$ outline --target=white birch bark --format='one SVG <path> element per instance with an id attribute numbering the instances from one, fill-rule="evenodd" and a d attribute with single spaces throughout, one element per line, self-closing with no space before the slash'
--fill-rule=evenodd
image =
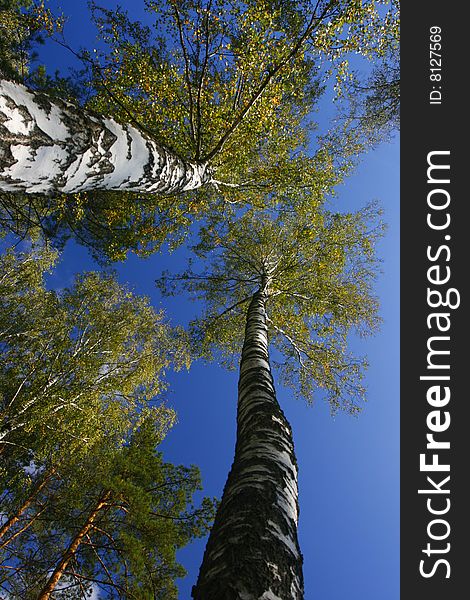
<path id="1" fill-rule="evenodd" d="M 209 182 L 211 178 L 207 165 L 185 161 L 158 145 L 149 136 L 130 125 L 122 125 L 110 118 L 93 114 L 68 102 L 50 98 L 45 94 L 32 91 L 19 84 L 2 80 L 0 84 L 0 191 L 50 194 L 79 192 L 99 189 L 108 190 L 123 190 L 149 193 L 172 194 L 195 189 Z"/>
<path id="2" fill-rule="evenodd" d="M 248 308 L 245 338 L 240 367 L 239 392 L 235 457 L 207 545 L 197 584 L 193 587 L 192 596 L 195 600 L 301 600 L 303 596 L 302 558 L 297 539 L 298 504 L 297 467 L 292 438 L 292 431 L 277 401 L 270 369 L 264 295 L 257 291 Z"/>

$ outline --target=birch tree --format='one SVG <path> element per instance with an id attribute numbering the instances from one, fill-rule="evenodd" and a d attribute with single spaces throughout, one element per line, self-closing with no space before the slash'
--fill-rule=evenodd
<path id="1" fill-rule="evenodd" d="M 388 23 L 385 28 L 386 34 L 378 37 L 379 42 L 373 49 L 369 59 L 367 75 L 362 75 L 358 69 L 352 70 L 342 69 L 337 88 L 338 92 L 337 98 L 339 111 L 340 123 L 355 133 L 358 138 L 362 140 L 365 146 L 375 145 L 390 138 L 400 127 L 400 29 L 400 0 L 393 0 L 390 14 L 388 16 Z"/>
<path id="2" fill-rule="evenodd" d="M 321 59 L 330 60 L 351 52 L 363 52 L 381 36 L 381 26 L 386 23 L 374 1 L 264 3 L 197 2 L 147 2 L 154 28 L 130 21 L 125 12 L 93 8 L 93 15 L 105 47 L 101 52 L 80 52 L 80 56 L 90 69 L 91 95 L 85 109 L 55 97 L 5 82 L 2 89 L 2 182 L 4 214 L 19 217 L 13 223 L 25 223 L 29 217 L 51 235 L 66 222 L 68 232 L 77 230 L 69 209 L 75 207 L 77 193 L 85 194 L 78 203 L 85 225 L 80 237 L 97 239 L 95 221 L 105 228 L 117 228 L 116 238 L 141 223 L 140 238 L 150 238 L 157 247 L 172 232 L 180 230 L 190 221 L 221 201 L 251 203 L 256 188 L 275 187 L 281 179 L 285 185 L 295 184 L 300 170 L 305 172 L 304 186 L 315 180 L 314 174 L 331 173 L 334 161 L 348 161 L 359 147 L 344 137 L 341 151 L 318 140 L 318 152 L 306 153 L 309 137 L 304 127 L 321 91 L 320 78 Z M 9 192 L 26 192 L 34 208 L 16 211 L 15 198 Z M 115 190 L 115 196 L 103 195 L 103 190 Z M 104 212 L 95 208 L 104 202 L 107 208 Z M 116 252 L 108 244 L 107 253 Z"/>
<path id="3" fill-rule="evenodd" d="M 109 275 L 93 273 L 78 276 L 72 286 L 60 291 L 47 290 L 44 279 L 57 257 L 55 252 L 44 249 L 22 254 L 9 251 L 0 258 L 0 346 L 3 354 L 0 363 L 0 406 L 2 421 L 0 432 L 0 452 L 34 452 L 29 459 L 40 460 L 57 451 L 79 452 L 98 439 L 127 427 L 127 419 L 138 409 L 144 409 L 148 401 L 165 389 L 162 372 L 173 364 L 177 369 L 188 362 L 182 335 L 169 327 L 162 313 L 157 313 L 144 298 L 139 298 Z"/>
<path id="4" fill-rule="evenodd" d="M 298 505 L 297 494 L 297 469 L 291 429 L 277 401 L 269 356 L 269 347 L 276 349 L 276 366 L 282 383 L 293 387 L 296 393 L 311 403 L 315 394 L 328 400 L 333 412 L 343 410 L 354 415 L 359 412 L 365 394 L 361 380 L 366 362 L 348 352 L 348 336 L 352 328 L 361 334 L 372 333 L 378 325 L 377 304 L 371 288 L 378 266 L 373 247 L 381 231 L 377 209 L 371 206 L 357 213 L 339 214 L 317 211 L 313 213 L 287 213 L 274 219 L 267 213 L 245 214 L 239 221 L 227 225 L 223 232 L 206 229 L 194 251 L 206 261 L 206 268 L 199 274 L 191 269 L 179 276 L 163 275 L 159 282 L 162 291 L 170 295 L 182 287 L 205 304 L 205 312 L 192 325 L 195 345 L 204 357 L 231 361 L 241 352 L 235 457 L 207 545 L 197 584 L 193 589 L 193 598 L 206 600 L 226 598 L 303 598 L 302 558 L 297 538 Z"/>
<path id="5" fill-rule="evenodd" d="M 0 364 L 1 440 L 0 496 L 2 517 L 0 529 L 0 588 L 11 598 L 83 598 L 94 584 L 102 586 L 110 598 L 139 597 L 151 594 L 165 599 L 175 597 L 174 578 L 185 573 L 175 560 L 175 551 L 196 536 L 203 535 L 213 514 L 213 502 L 206 498 L 199 507 L 192 506 L 192 495 L 200 486 L 199 470 L 165 463 L 156 449 L 175 420 L 175 413 L 160 401 L 166 386 L 163 371 L 189 365 L 185 337 L 166 323 L 162 313 L 157 313 L 144 298 L 139 298 L 108 274 L 89 273 L 77 277 L 71 287 L 56 291 L 46 289 L 45 277 L 57 258 L 56 252 L 43 248 L 20 254 L 10 250 L 0 257 L 0 340 L 2 355 Z"/>

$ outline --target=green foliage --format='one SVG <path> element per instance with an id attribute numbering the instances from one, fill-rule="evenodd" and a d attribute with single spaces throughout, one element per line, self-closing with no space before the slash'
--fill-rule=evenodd
<path id="1" fill-rule="evenodd" d="M 399 130 L 400 126 L 400 71 L 397 58 L 392 56 L 373 68 L 369 76 L 364 81 L 357 74 L 353 74 L 345 89 L 343 97 L 339 105 L 340 117 L 342 121 L 341 126 L 342 130 L 349 129 L 364 145 L 373 145 L 391 137 L 393 133 Z"/>
<path id="2" fill-rule="evenodd" d="M 12 598 L 36 598 L 48 579 L 53 568 L 60 564 L 75 538 L 89 526 L 73 555 L 64 567 L 54 598 L 80 598 L 90 590 L 92 582 L 103 598 L 159 598 L 166 600 L 177 597 L 174 579 L 185 575 L 185 571 L 176 561 L 176 550 L 195 538 L 205 535 L 214 515 L 215 503 L 206 497 L 197 509 L 192 502 L 193 493 L 200 489 L 199 470 L 195 467 L 188 468 L 165 463 L 155 448 L 162 439 L 162 420 L 152 415 L 135 427 L 124 444 L 115 445 L 103 440 L 79 459 L 72 457 L 58 466 L 48 483 L 35 498 L 14 528 L 5 536 L 7 543 L 2 552 L 2 584 Z M 37 468 L 31 478 L 44 479 L 44 470 Z M 14 511 L 14 501 L 3 505 Z M 8 568 L 18 570 L 13 578 Z"/>
<path id="3" fill-rule="evenodd" d="M 31 54 L 31 47 L 34 42 L 34 34 L 31 28 L 31 17 L 25 13 L 31 5 L 30 0 L 1 0 L 0 5 L 0 76 L 3 78 L 13 79 L 23 81 L 28 73 L 28 65 Z"/>
<path id="4" fill-rule="evenodd" d="M 51 76 L 39 70 L 31 84 L 68 98 L 89 96 L 88 107 L 123 122 L 131 122 L 183 158 L 210 163 L 214 183 L 176 197 L 143 196 L 127 192 L 99 192 L 50 198 L 2 194 L 0 201 L 0 224 L 19 235 L 45 235 L 60 247 L 71 235 L 90 248 L 95 258 L 105 261 L 124 260 L 128 249 L 143 255 L 159 250 L 166 241 L 172 248 L 183 240 L 191 223 L 206 216 L 224 214 L 232 204 L 265 207 L 267 202 L 283 202 L 296 189 L 310 188 L 313 199 L 331 191 L 348 171 L 364 147 L 354 131 L 312 140 L 311 132 L 315 129 L 312 113 L 331 70 L 341 81 L 346 77 L 346 58 L 354 52 L 372 58 L 381 56 L 395 29 L 395 21 L 379 10 L 381 2 L 334 1 L 254 2 L 235 3 L 224 0 L 147 1 L 148 25 L 132 21 L 123 9 L 109 10 L 92 4 L 92 17 L 98 29 L 99 49 L 79 53 L 88 72 L 80 92 L 70 79 Z M 62 21 L 54 18 L 43 8 L 37 20 L 49 36 L 62 27 Z"/>
<path id="5" fill-rule="evenodd" d="M 283 187 L 314 186 L 319 174 L 324 180 L 334 180 L 331 174 L 332 167 L 339 168 L 338 178 L 360 149 L 350 144 L 333 145 L 326 139 L 316 139 L 317 150 L 307 152 L 311 130 L 315 128 L 312 112 L 323 90 L 321 64 L 336 64 L 339 58 L 355 52 L 370 56 L 380 54 L 383 43 L 379 44 L 378 27 L 387 35 L 387 17 L 380 17 L 375 1 L 360 3 L 349 0 L 342 2 L 248 2 L 243 3 L 187 1 L 147 2 L 150 26 L 131 22 L 125 12 L 94 8 L 94 19 L 108 50 L 88 58 L 92 65 L 94 95 L 90 106 L 99 111 L 113 114 L 120 122 L 132 119 L 162 144 L 188 159 L 210 163 L 214 173 L 214 185 L 186 195 L 186 212 L 193 220 L 214 206 L 218 213 L 226 202 L 259 206 L 266 198 L 266 190 L 272 190 L 281 199 Z M 305 176 L 299 183 L 299 172 Z"/>
<path id="6" fill-rule="evenodd" d="M 293 387 L 297 394 L 311 403 L 315 387 L 322 389 L 334 411 L 340 408 L 354 414 L 358 411 L 364 392 L 361 382 L 365 361 L 354 357 L 348 350 L 348 337 L 352 328 L 361 335 L 372 333 L 378 325 L 378 304 L 372 293 L 372 285 L 378 266 L 374 245 L 383 228 L 378 219 L 380 212 L 372 205 L 356 213 L 335 214 L 324 211 L 285 212 L 278 214 L 248 212 L 236 221 L 228 222 L 222 231 L 216 228 L 203 229 L 200 241 L 194 248 L 197 255 L 206 261 L 206 268 L 200 273 L 193 272 L 192 268 L 176 278 L 166 273 L 158 282 L 163 293 L 172 294 L 182 287 L 204 303 L 205 311 L 201 317 L 192 323 L 194 345 L 205 358 L 221 357 L 230 363 L 240 352 L 244 334 L 246 307 L 254 292 L 262 289 L 265 294 L 270 342 L 275 349 L 274 357 L 283 383 Z"/>
<path id="7" fill-rule="evenodd" d="M 206 533 L 215 511 L 214 501 L 206 498 L 196 507 L 191 497 L 201 487 L 198 468 L 171 465 L 155 450 L 175 421 L 175 412 L 156 400 L 165 389 L 164 371 L 189 365 L 186 337 L 180 330 L 170 328 L 162 313 L 156 313 L 146 298 L 138 297 L 108 274 L 88 273 L 77 276 L 70 287 L 56 291 L 47 289 L 45 280 L 58 258 L 57 252 L 42 247 L 26 252 L 7 251 L 0 259 L 0 342 L 2 357 L 0 364 L 0 396 L 2 419 L 0 434 L 0 494 L 3 518 L 0 530 L 0 585 L 10 598 L 36 599 L 54 570 L 60 570 L 60 583 L 53 597 L 66 599 L 87 597 L 92 584 L 101 587 L 106 598 L 176 598 L 175 578 L 185 574 L 175 557 L 175 550 Z M 83 532 L 76 549 L 72 542 Z"/>
<path id="8" fill-rule="evenodd" d="M 49 36 L 61 29 L 63 22 L 61 18 L 55 18 L 45 6 L 43 0 L 36 2 L 32 0 L 0 0 L 0 77 L 27 83 L 33 82 L 36 69 L 32 68 L 32 64 L 37 57 L 36 47 L 44 42 L 45 37 Z"/>
<path id="9" fill-rule="evenodd" d="M 0 447 L 21 445 L 33 449 L 35 461 L 66 449 L 77 452 L 105 436 L 118 436 L 126 429 L 129 416 L 137 409 L 144 411 L 149 401 L 166 388 L 161 374 L 171 365 L 177 368 L 189 364 L 182 333 L 169 327 L 162 313 L 155 312 L 146 299 L 138 297 L 115 280 L 111 275 L 92 273 L 77 276 L 72 286 L 59 291 L 46 290 L 44 276 L 58 257 L 55 252 L 44 249 L 18 255 L 11 250 L 0 258 L 0 323 L 2 358 L 0 365 L 0 395 L 3 426 Z"/>
<path id="10" fill-rule="evenodd" d="M 181 156 L 203 161 L 216 156 L 215 165 L 239 163 L 244 176 L 256 155 L 257 142 L 276 134 L 280 121 L 295 135 L 300 117 L 306 115 L 317 93 L 313 65 L 301 54 L 281 73 L 275 78 L 255 103 L 253 99 L 269 70 L 284 59 L 291 39 L 279 24 L 278 11 L 272 13 L 264 3 L 198 2 L 159 2 L 149 1 L 147 5 L 153 28 L 130 22 L 125 12 L 94 8 L 94 16 L 102 38 L 108 45 L 108 51 L 99 58 L 99 67 L 95 66 L 95 85 L 98 92 L 91 105 L 101 112 L 111 112 L 120 120 L 128 120 L 130 115 L 136 116 L 167 147 L 171 147 Z M 227 141 L 223 148 L 218 148 L 223 137 L 249 105 L 249 110 L 238 125 L 236 139 Z M 294 107 L 302 114 L 294 115 Z"/>
<path id="11" fill-rule="evenodd" d="M 349 131 L 360 143 L 362 147 L 367 147 L 381 142 L 400 128 L 400 70 L 399 66 L 400 4 L 399 0 L 382 3 L 388 8 L 377 12 L 377 19 L 371 19 L 365 38 L 363 33 L 356 36 L 358 43 L 367 50 L 359 54 L 370 62 L 365 64 L 365 74 L 358 68 L 351 68 L 348 60 L 343 59 L 336 71 L 336 84 L 339 118 L 336 128 L 340 136 Z M 337 59 L 333 56 L 333 62 Z"/>
<path id="12" fill-rule="evenodd" d="M 306 119 L 319 96 L 320 63 L 332 66 L 339 80 L 348 56 L 354 52 L 371 58 L 383 55 L 397 32 L 392 10 L 383 15 L 379 9 L 386 2 L 346 0 L 339 2 L 249 2 L 241 3 L 192 0 L 176 1 L 148 0 L 149 26 L 131 22 L 124 10 L 112 11 L 94 6 L 93 15 L 102 39 L 107 45 L 107 50 L 86 56 L 92 66 L 96 93 L 90 105 L 100 112 L 110 112 L 119 120 L 127 122 L 131 116 L 164 145 L 184 157 L 203 162 L 209 160 L 216 170 L 216 178 L 235 184 L 250 178 L 246 176 L 257 162 L 267 159 L 266 152 L 269 147 L 280 156 L 304 145 Z"/>
<path id="13" fill-rule="evenodd" d="M 62 249 L 70 237 L 74 237 L 77 242 L 88 248 L 94 259 L 102 264 L 125 260 L 128 252 L 132 251 L 140 256 L 147 256 L 160 249 L 163 243 L 167 243 L 172 248 L 182 242 L 193 218 L 201 217 L 206 207 L 191 201 L 187 197 L 177 198 L 160 197 L 157 202 L 153 196 L 142 196 L 134 193 L 110 191 L 106 192 L 80 193 L 50 197 L 42 195 L 0 193 L 0 236 L 9 232 L 22 238 L 29 237 L 37 241 L 44 237 L 49 240 L 58 250 Z"/>

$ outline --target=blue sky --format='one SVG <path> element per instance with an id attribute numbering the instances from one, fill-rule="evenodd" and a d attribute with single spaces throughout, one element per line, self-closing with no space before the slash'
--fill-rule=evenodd
<path id="1" fill-rule="evenodd" d="M 367 376 L 368 402 L 359 418 L 339 414 L 333 419 L 326 404 L 320 403 L 311 408 L 294 399 L 289 391 L 278 387 L 278 398 L 292 426 L 299 465 L 300 509 L 299 537 L 304 559 L 305 599 L 338 600 L 397 600 L 399 596 L 399 275 L 399 179 L 398 140 L 382 146 L 365 156 L 355 174 L 340 187 L 334 204 L 339 210 L 359 208 L 371 200 L 379 199 L 389 229 L 379 248 L 384 270 L 377 284 L 383 322 L 380 333 L 371 339 L 352 342 L 358 353 L 368 355 L 370 366 Z M 195 363 L 190 372 L 172 375 L 168 401 L 178 412 L 179 422 L 164 442 L 163 449 L 166 459 L 175 463 L 196 464 L 201 468 L 205 494 L 220 497 L 234 453 L 237 373 L 224 371 L 220 366 Z M 173 323 L 183 323 L 196 308 L 184 298 L 161 299 L 154 285 L 154 280 L 163 269 L 181 269 L 184 253 L 183 249 L 171 255 L 156 255 L 145 260 L 132 256 L 125 263 L 115 266 L 120 280 L 128 283 L 138 292 L 148 295 L 156 306 L 164 306 Z M 93 43 L 93 32 L 90 26 L 85 2 L 62 1 L 56 3 L 69 18 L 65 31 L 68 42 L 75 48 Z M 76 272 L 95 268 L 85 249 L 69 243 L 53 280 L 56 285 L 68 285 Z M 201 539 L 180 552 L 179 557 L 189 574 L 180 585 L 180 599 L 189 599 L 191 586 L 195 582 L 205 543 Z M 45 47 L 42 53 L 45 62 L 53 68 L 71 63 L 64 49 Z M 137 18 L 144 18 L 143 0 L 134 0 L 130 13 Z M 110 0 L 102 3 L 110 7 L 116 5 Z M 122 1 L 121 5 L 131 7 L 130 1 Z"/>

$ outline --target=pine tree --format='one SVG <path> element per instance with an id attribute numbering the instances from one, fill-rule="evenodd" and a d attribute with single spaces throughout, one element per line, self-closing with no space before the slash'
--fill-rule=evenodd
<path id="1" fill-rule="evenodd" d="M 21 516 L 23 527 L 7 539 L 2 548 L 3 586 L 11 598 L 35 599 L 83 597 L 93 586 L 103 592 L 107 598 L 176 598 L 175 578 L 185 575 L 184 569 L 176 562 L 176 550 L 194 538 L 204 535 L 213 516 L 214 504 L 208 497 L 196 508 L 192 503 L 192 496 L 200 487 L 199 470 L 195 467 L 187 468 L 164 462 L 156 448 L 164 436 L 172 418 L 170 412 L 154 411 L 135 422 L 123 441 L 110 438 L 94 445 L 87 454 L 65 460 L 46 478 L 38 467 L 34 476 L 46 483 Z"/>

